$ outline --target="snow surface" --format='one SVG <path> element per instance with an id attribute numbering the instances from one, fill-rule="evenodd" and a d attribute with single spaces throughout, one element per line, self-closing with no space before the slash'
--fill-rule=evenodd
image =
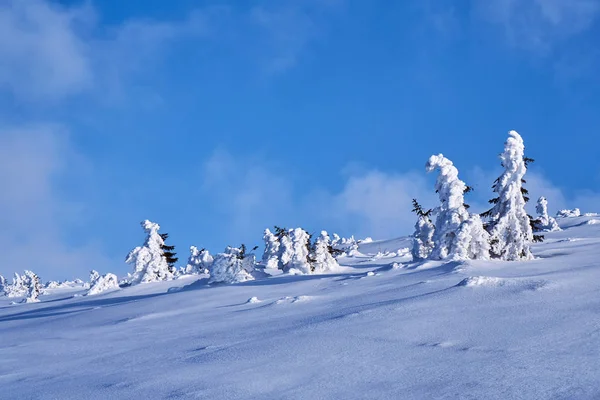
<path id="1" fill-rule="evenodd" d="M 328 275 L 279 275 L 231 285 L 208 285 L 207 275 L 184 276 L 176 280 L 137 285 L 87 298 L 84 287 L 54 289 L 40 296 L 41 303 L 10 305 L 14 298 L 0 297 L 0 399 L 571 399 L 600 399 L 600 224 L 588 223 L 593 217 L 559 218 L 563 231 L 546 233 L 546 241 L 531 247 L 536 259 L 531 261 L 410 262 L 410 238 L 362 243 L 356 256 L 340 258 L 341 272 Z"/>

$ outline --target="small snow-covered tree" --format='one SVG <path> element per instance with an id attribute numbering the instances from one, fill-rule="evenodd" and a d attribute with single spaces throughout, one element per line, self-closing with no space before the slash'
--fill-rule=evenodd
<path id="1" fill-rule="evenodd" d="M 548 214 L 548 202 L 546 198 L 542 196 L 537 200 L 536 210 L 538 217 L 534 226 L 535 231 L 559 231 L 561 230 L 556 220 Z"/>
<path id="2" fill-rule="evenodd" d="M 25 283 L 25 276 L 22 276 L 15 272 L 14 274 L 11 285 L 7 285 L 5 290 L 7 297 L 21 297 L 25 296 L 28 292 L 28 288 Z"/>
<path id="3" fill-rule="evenodd" d="M 209 251 L 203 248 L 199 250 L 196 246 L 190 246 L 190 254 L 185 271 L 185 273 L 190 274 L 202 274 L 207 273 L 214 260 Z"/>
<path id="4" fill-rule="evenodd" d="M 322 273 L 333 272 L 340 269 L 337 261 L 331 253 L 331 240 L 326 231 L 322 231 L 319 237 L 315 241 L 313 252 L 314 252 L 312 259 L 314 260 L 312 267 L 312 272 L 317 273 Z"/>
<path id="5" fill-rule="evenodd" d="M 579 208 L 572 209 L 574 210 L 565 209 L 558 211 L 556 215 L 557 217 L 558 218 L 562 218 L 577 217 L 581 216 L 581 212 Z"/>
<path id="6" fill-rule="evenodd" d="M 417 215 L 418 219 L 415 225 L 415 231 L 413 235 L 413 243 L 412 252 L 413 260 L 423 260 L 428 258 L 433 250 L 434 246 L 433 238 L 435 230 L 435 227 L 431 221 L 430 217 L 432 210 L 425 211 L 415 198 L 413 200 L 413 210 Z"/>
<path id="7" fill-rule="evenodd" d="M 210 276 L 209 283 L 237 283 L 254 280 L 254 278 L 251 273 L 246 270 L 248 267 L 248 263 L 244 261 L 245 256 L 240 248 L 227 247 L 225 251 L 216 255 L 210 269 Z"/>
<path id="8" fill-rule="evenodd" d="M 491 237 L 491 254 L 499 259 L 511 261 L 524 259 L 528 260 L 533 258 L 530 248 L 530 243 L 534 240 L 529 216 L 525 210 L 526 200 L 522 189 L 523 179 L 527 169 L 524 154 L 524 144 L 520 135 L 515 131 L 510 131 L 503 152 L 500 157 L 504 172 L 496 181 L 493 186 L 493 190 L 499 197 L 490 201 L 494 205 L 492 209 L 481 215 L 489 219 L 486 227 Z"/>
<path id="9" fill-rule="evenodd" d="M 431 156 L 426 165 L 427 172 L 431 172 L 437 169 L 439 173 L 436 183 L 435 188 L 440 200 L 440 205 L 434 210 L 437 216 L 435 224 L 435 231 L 433 237 L 434 247 L 431 253 L 431 258 L 436 259 L 443 259 L 447 258 L 455 245 L 456 237 L 461 224 L 469 218 L 469 214 L 465 208 L 464 199 L 464 194 L 467 189 L 466 184 L 458 178 L 458 171 L 451 161 L 441 154 Z"/>
<path id="10" fill-rule="evenodd" d="M 106 274 L 101 276 L 99 274 L 93 281 L 86 295 L 96 295 L 108 291 L 119 290 L 119 282 L 117 276 L 111 273 Z"/>
<path id="11" fill-rule="evenodd" d="M 8 285 L 6 280 L 4 276 L 0 275 L 0 295 L 6 295 L 6 289 Z"/>
<path id="12" fill-rule="evenodd" d="M 461 224 L 457 233 L 455 244 L 450 255 L 453 260 L 466 260 L 473 259 L 488 260 L 490 257 L 490 235 L 484 228 L 483 224 L 479 215 L 471 213 L 470 217 Z"/>
<path id="13" fill-rule="evenodd" d="M 279 237 L 279 244 L 280 242 L 279 251 L 279 261 L 278 268 L 286 272 L 289 270 L 292 259 L 294 255 L 294 246 L 292 240 L 290 236 L 290 231 L 285 230 Z"/>
<path id="14" fill-rule="evenodd" d="M 290 261 L 284 265 L 284 272 L 298 273 L 303 274 L 311 274 L 311 266 L 309 258 L 310 252 L 310 236 L 306 231 L 301 228 L 296 228 L 290 231 L 290 238 L 293 252 Z"/>
<path id="15" fill-rule="evenodd" d="M 135 265 L 132 279 L 132 283 L 143 283 L 167 280 L 173 279 L 173 274 L 165 256 L 163 248 L 164 244 L 164 240 L 158 232 L 161 226 L 148 220 L 144 220 L 141 224 L 147 235 L 144 245 L 137 247 L 130 252 L 126 259 L 126 263 Z"/>
<path id="16" fill-rule="evenodd" d="M 277 269 L 279 266 L 279 260 L 280 256 L 279 252 L 281 247 L 279 237 L 274 234 L 268 229 L 265 229 L 263 238 L 264 240 L 264 251 L 262 259 L 265 268 Z"/>
<path id="17" fill-rule="evenodd" d="M 95 285 L 98 280 L 101 276 L 96 270 L 91 270 L 90 273 L 89 287 L 91 287 Z"/>
<path id="18" fill-rule="evenodd" d="M 24 275 L 25 279 L 24 280 L 24 284 L 27 289 L 26 300 L 25 298 L 24 302 L 29 303 L 39 302 L 38 298 L 42 291 L 42 284 L 40 278 L 34 273 L 32 271 L 26 270 Z"/>

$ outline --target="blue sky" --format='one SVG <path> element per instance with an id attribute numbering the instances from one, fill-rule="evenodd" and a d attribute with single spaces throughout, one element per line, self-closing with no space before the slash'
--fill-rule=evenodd
<path id="1" fill-rule="evenodd" d="M 160 223 L 185 262 L 190 244 L 220 252 L 227 244 L 261 244 L 262 230 L 274 224 L 379 238 L 409 234 L 414 223 L 409 200 L 414 196 L 435 207 L 434 177 L 425 174 L 424 163 L 431 154 L 443 153 L 458 165 L 462 178 L 477 189 L 469 199 L 476 210 L 484 209 L 492 181 L 498 173 L 498 156 L 510 128 L 523 135 L 529 155 L 537 159 L 527 178 L 533 196 L 548 196 L 551 211 L 570 206 L 598 212 L 600 159 L 596 154 L 600 121 L 600 55 L 597 44 L 600 33 L 600 0 L 359 1 L 355 0 L 201 1 L 98 1 L 0 0 L 0 184 L 4 188 L 0 204 L 0 274 L 32 269 L 46 280 L 86 276 L 91 268 L 123 274 L 129 269 L 122 261 L 129 250 L 144 241 L 139 222 L 147 218 Z"/>

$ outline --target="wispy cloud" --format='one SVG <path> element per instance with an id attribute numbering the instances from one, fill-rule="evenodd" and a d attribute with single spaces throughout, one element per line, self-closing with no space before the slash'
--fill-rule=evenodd
<path id="1" fill-rule="evenodd" d="M 64 6 L 44 0 L 33 0 L 27 1 L 9 0 L 0 4 L 0 90 L 4 89 L 20 100 L 40 102 L 56 101 L 75 95 L 92 91 L 104 93 L 108 90 L 117 91 L 134 73 L 138 74 L 156 63 L 168 43 L 187 37 L 198 37 L 207 34 L 211 9 L 206 11 L 192 10 L 186 18 L 179 21 L 158 21 L 140 18 L 127 20 L 116 26 L 101 25 L 101 16 L 91 4 Z"/>
<path id="2" fill-rule="evenodd" d="M 556 45 L 587 30 L 598 21 L 600 10 L 600 0 L 473 0 L 476 14 L 482 17 L 487 21 L 500 27 L 509 43 L 513 46 L 535 51 L 541 54 L 546 54 L 552 51 Z"/>

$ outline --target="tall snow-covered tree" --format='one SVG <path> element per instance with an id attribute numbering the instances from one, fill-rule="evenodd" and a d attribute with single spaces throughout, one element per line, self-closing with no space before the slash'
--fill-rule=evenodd
<path id="1" fill-rule="evenodd" d="M 42 284 L 40 278 L 34 273 L 32 271 L 26 270 L 24 275 L 25 279 L 24 280 L 24 284 L 27 289 L 26 300 L 25 298 L 24 302 L 29 303 L 39 302 L 38 298 L 42 291 Z"/>
<path id="2" fill-rule="evenodd" d="M 179 260 L 176 256 L 175 250 L 175 246 L 166 245 L 166 241 L 169 237 L 168 233 L 159 234 L 163 241 L 163 244 L 160 246 L 163 251 L 163 255 L 165 258 L 169 268 L 171 274 L 175 273 L 176 268 L 175 263 Z"/>
<path id="3" fill-rule="evenodd" d="M 263 238 L 264 242 L 264 251 L 262 259 L 262 263 L 264 264 L 265 268 L 276 269 L 279 267 L 280 247 L 280 241 L 278 236 L 274 234 L 268 229 L 265 229 Z"/>
<path id="4" fill-rule="evenodd" d="M 525 146 L 521 136 L 515 131 L 510 131 L 503 152 L 500 156 L 501 164 L 504 168 L 504 172 L 496 181 L 493 186 L 493 190 L 498 196 L 489 202 L 493 204 L 493 208 L 481 215 L 489 220 L 486 225 L 487 230 L 490 234 L 491 254 L 495 257 L 508 261 L 521 260 L 528 260 L 533 258 L 530 248 L 533 237 L 530 219 L 525 209 L 526 199 L 526 194 L 523 190 L 523 181 L 527 168 L 524 153 Z"/>
<path id="5" fill-rule="evenodd" d="M 248 262 L 245 262 L 246 257 L 240 248 L 227 247 L 225 251 L 216 255 L 210 269 L 210 276 L 209 283 L 237 283 L 254 280 L 251 271 L 247 271 L 248 266 Z"/>
<path id="6" fill-rule="evenodd" d="M 322 231 L 319 237 L 315 240 L 312 259 L 315 261 L 313 261 L 311 270 L 315 273 L 322 273 L 333 272 L 340 269 L 337 260 L 333 256 L 331 252 L 331 241 L 327 231 Z"/>
<path id="7" fill-rule="evenodd" d="M 413 209 L 412 211 L 416 213 L 418 219 L 415 225 L 415 231 L 413 235 L 413 243 L 412 252 L 413 260 L 423 260 L 428 258 L 433 250 L 434 246 L 433 235 L 434 237 L 435 227 L 430 219 L 432 210 L 425 211 L 415 198 L 413 200 Z"/>
<path id="8" fill-rule="evenodd" d="M 537 200 L 536 211 L 539 217 L 535 221 L 534 227 L 534 231 L 540 231 L 538 232 L 549 231 L 559 231 L 561 230 L 556 220 L 548 214 L 548 202 L 546 198 L 542 196 Z"/>
<path id="9" fill-rule="evenodd" d="M 204 249 L 199 249 L 195 246 L 190 246 L 190 255 L 188 259 L 187 265 L 185 269 L 185 273 L 190 274 L 200 274 L 207 273 L 214 260 L 208 250 Z"/>
<path id="10" fill-rule="evenodd" d="M 130 252 L 126 259 L 127 264 L 133 264 L 134 270 L 131 283 L 143 283 L 167 280 L 173 279 L 173 274 L 165 256 L 163 248 L 164 241 L 158 231 L 161 227 L 156 223 L 146 220 L 140 223 L 147 235 L 143 246 L 137 247 Z"/>
<path id="11" fill-rule="evenodd" d="M 467 187 L 465 183 L 458 178 L 458 171 L 451 161 L 441 154 L 431 156 L 426 165 L 427 172 L 431 172 L 437 169 L 439 173 L 436 183 L 435 188 L 440 200 L 440 205 L 434 210 L 437 216 L 435 224 L 435 231 L 433 237 L 434 247 L 431 253 L 431 258 L 436 259 L 446 259 L 450 254 L 455 243 L 456 237 L 461 224 L 469 218 L 469 214 L 465 208 L 464 197 Z"/>

